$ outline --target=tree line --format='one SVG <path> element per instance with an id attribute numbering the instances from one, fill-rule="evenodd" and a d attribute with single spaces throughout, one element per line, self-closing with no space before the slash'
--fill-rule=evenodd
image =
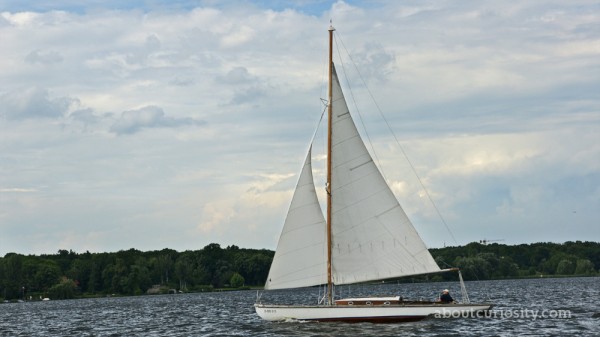
<path id="1" fill-rule="evenodd" d="M 571 276 L 576 275 L 580 276 L 597 275 L 600 268 L 600 243 L 576 241 L 561 244 L 555 243 L 540 243 L 513 245 L 507 245 L 495 243 L 485 244 L 474 242 L 464 246 L 448 247 L 429 250 L 441 268 L 456 267 L 460 268 L 464 278 L 471 280 L 480 280 L 527 277 L 562 276 Z M 445 279 L 453 277 L 451 273 L 437 275 Z"/>
<path id="2" fill-rule="evenodd" d="M 275 252 L 264 249 L 242 249 L 234 245 L 224 248 L 214 242 L 199 250 L 179 252 L 171 249 L 144 252 L 134 249 L 108 253 L 78 253 L 60 249 L 57 254 L 29 255 L 10 253 L 0 258 L 0 299 L 5 300 L 50 298 L 61 299 L 89 296 L 132 295 L 173 292 L 211 291 L 218 288 L 235 288 L 264 285 Z M 514 245 L 470 243 L 464 246 L 429 249 L 440 268 L 455 267 L 460 268 L 466 280 L 480 280 L 506 278 L 569 275 L 597 275 L 600 268 L 600 243 L 576 241 L 562 244 L 552 243 L 541 243 Z M 456 277 L 455 273 L 446 273 L 423 278 L 429 280 L 444 280 Z"/>
<path id="3" fill-rule="evenodd" d="M 230 287 L 237 288 L 244 286 L 262 286 L 266 279 L 274 253 L 270 250 L 242 249 L 234 245 L 223 248 L 214 242 L 199 250 L 179 252 L 171 249 L 145 252 L 133 249 L 110 253 L 93 253 L 87 252 L 79 254 L 72 251 L 60 250 L 55 254 L 34 256 L 9 253 L 0 259 L 0 297 L 7 299 L 36 299 L 47 297 L 54 299 L 62 299 L 86 296 L 125 295 L 137 295 L 149 293 L 210 291 L 216 288 Z"/>

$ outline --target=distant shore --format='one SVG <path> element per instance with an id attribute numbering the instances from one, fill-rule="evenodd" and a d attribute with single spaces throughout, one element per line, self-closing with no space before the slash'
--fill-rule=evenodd
<path id="1" fill-rule="evenodd" d="M 57 254 L 29 255 L 10 253 L 0 258 L 0 302 L 48 298 L 52 300 L 76 298 L 202 292 L 261 289 L 266 280 L 274 252 L 266 249 L 244 249 L 234 245 L 223 248 L 214 242 L 199 250 L 180 252 L 170 249 L 144 252 L 132 249 L 111 253 L 78 253 L 60 249 Z M 600 262 L 600 243 L 576 241 L 561 243 L 541 243 L 514 245 L 472 243 L 462 246 L 429 249 L 440 268 L 456 267 L 460 269 L 465 281 L 599 276 Z M 449 281 L 457 280 L 456 272 L 410 277 L 389 281 L 403 283 Z"/>

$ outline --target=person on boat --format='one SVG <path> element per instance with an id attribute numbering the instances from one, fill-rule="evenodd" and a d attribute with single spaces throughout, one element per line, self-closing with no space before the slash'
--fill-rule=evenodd
<path id="1" fill-rule="evenodd" d="M 442 292 L 442 294 L 440 296 L 440 302 L 445 303 L 453 303 L 454 301 L 454 300 L 449 293 L 449 291 L 448 289 L 444 289 Z"/>

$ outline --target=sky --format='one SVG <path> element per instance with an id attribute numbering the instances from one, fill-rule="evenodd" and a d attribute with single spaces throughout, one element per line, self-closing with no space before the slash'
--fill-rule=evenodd
<path id="1" fill-rule="evenodd" d="M 275 249 L 300 169 L 323 110 L 326 87 L 327 30 L 331 19 L 336 31 L 336 50 L 347 56 L 335 60 L 339 71 L 349 77 L 343 84 L 349 106 L 383 173 L 428 247 L 466 244 L 484 239 L 506 244 L 600 240 L 600 4 L 596 1 L 318 1 L 141 1 L 3 0 L 0 6 L 0 257 L 9 252 L 28 254 L 56 253 L 59 249 L 100 252 L 133 248 L 145 251 L 169 248 L 180 251 L 200 249 L 210 243 L 260 249 Z M 323 171 L 323 130 L 318 128 L 313 159 L 317 173 Z"/>

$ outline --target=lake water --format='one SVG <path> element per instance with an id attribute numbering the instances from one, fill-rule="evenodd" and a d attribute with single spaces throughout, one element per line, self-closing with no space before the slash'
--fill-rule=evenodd
<path id="1" fill-rule="evenodd" d="M 257 291 L 245 291 L 73 300 L 0 304 L 0 337 L 9 336 L 401 336 L 600 336 L 600 318 L 593 318 L 594 313 L 600 313 L 600 278 L 590 278 L 539 279 L 466 282 L 472 302 L 489 300 L 496 305 L 492 312 L 496 317 L 478 318 L 429 318 L 420 322 L 395 324 L 292 322 L 264 322 L 255 314 L 253 305 L 256 300 Z M 449 288 L 456 298 L 459 292 L 458 283 L 437 283 L 365 285 L 346 287 L 340 290 L 343 296 L 378 295 L 401 295 L 412 298 L 433 298 L 443 288 Z M 294 292 L 286 291 L 265 292 L 262 296 L 262 302 L 295 302 L 315 303 L 319 295 L 316 288 Z M 570 317 L 556 317 L 568 312 Z M 532 317 L 536 311 L 539 317 Z"/>

